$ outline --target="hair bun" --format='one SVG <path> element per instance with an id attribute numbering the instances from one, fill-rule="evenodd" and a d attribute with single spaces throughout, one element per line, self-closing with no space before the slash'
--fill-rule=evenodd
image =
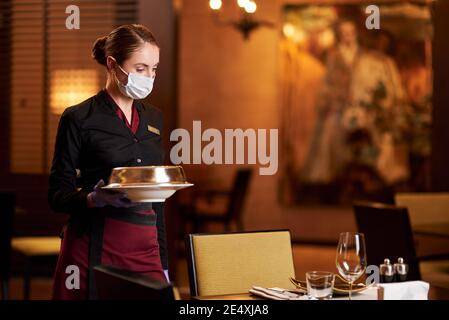
<path id="1" fill-rule="evenodd" d="M 101 37 L 96 40 L 92 49 L 92 57 L 100 64 L 106 66 L 106 61 L 105 46 L 107 38 L 107 36 L 103 36 L 105 37 Z"/>

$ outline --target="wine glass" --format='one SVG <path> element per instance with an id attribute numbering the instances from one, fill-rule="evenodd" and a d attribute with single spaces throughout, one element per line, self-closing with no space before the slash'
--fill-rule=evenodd
<path id="1" fill-rule="evenodd" d="M 351 300 L 352 286 L 357 279 L 364 274 L 367 264 L 366 255 L 365 239 L 363 233 L 348 232 L 340 233 L 336 259 L 336 266 L 340 275 L 349 283 L 349 300 Z"/>

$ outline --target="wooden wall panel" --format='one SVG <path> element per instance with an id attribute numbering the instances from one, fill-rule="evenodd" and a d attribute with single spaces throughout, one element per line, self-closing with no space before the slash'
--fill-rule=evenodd
<path id="1" fill-rule="evenodd" d="M 12 58 L 11 69 L 11 135 L 10 139 L 11 151 L 10 170 L 15 173 L 42 173 L 42 148 L 43 114 L 42 110 L 43 92 L 43 63 L 44 59 L 43 50 L 43 26 L 42 21 L 44 13 L 43 0 L 32 0 L 28 1 L 18 0 L 12 0 L 12 18 L 11 54 Z"/>
<path id="2" fill-rule="evenodd" d="M 0 179 L 4 178 L 9 171 L 9 148 L 10 144 L 9 137 L 10 124 L 9 120 L 10 110 L 10 97 L 9 90 L 11 82 L 10 74 L 11 70 L 11 25 L 10 27 L 11 19 L 11 0 L 4 0 L 0 2 L 0 61 L 2 64 L 2 72 L 0 72 L 0 84 L 1 82 L 0 91 Z"/>

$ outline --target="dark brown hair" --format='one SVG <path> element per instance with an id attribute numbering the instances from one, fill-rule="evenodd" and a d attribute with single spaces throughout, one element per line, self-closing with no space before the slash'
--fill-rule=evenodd
<path id="1" fill-rule="evenodd" d="M 109 56 L 113 56 L 116 60 L 118 64 L 122 64 L 135 51 L 143 44 L 147 42 L 158 46 L 155 38 L 149 29 L 142 25 L 138 24 L 131 24 L 127 25 L 123 25 L 115 29 L 107 36 L 101 37 L 96 40 L 92 49 L 92 56 L 99 64 L 106 66 L 106 58 Z"/>

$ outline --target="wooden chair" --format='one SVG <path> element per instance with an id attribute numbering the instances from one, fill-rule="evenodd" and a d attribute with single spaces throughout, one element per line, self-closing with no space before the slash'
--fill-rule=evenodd
<path id="1" fill-rule="evenodd" d="M 385 258 L 389 258 L 392 263 L 396 262 L 399 257 L 402 257 L 409 266 L 409 271 L 407 280 L 421 280 L 421 275 L 419 263 L 416 255 L 413 235 L 407 210 L 407 208 L 375 203 L 358 203 L 354 205 L 355 218 L 357 225 L 358 231 L 365 234 L 368 265 L 375 265 L 379 266 Z"/>
<path id="2" fill-rule="evenodd" d="M 59 254 L 61 239 L 58 237 L 49 237 L 40 236 L 36 237 L 13 237 L 11 244 L 13 250 L 18 253 L 25 259 L 24 268 L 24 299 L 29 301 L 31 292 L 31 281 L 33 274 L 34 266 L 42 261 L 46 263 L 50 262 L 55 265 Z"/>
<path id="3" fill-rule="evenodd" d="M 294 288 L 288 277 L 295 277 L 290 232 L 286 230 L 273 230 L 271 231 L 259 231 L 238 233 L 208 234 L 190 234 L 186 237 L 186 241 L 190 289 L 191 296 L 205 296 L 246 293 L 254 285 L 270 287 Z"/>
<path id="4" fill-rule="evenodd" d="M 94 268 L 98 297 L 99 300 L 174 300 L 175 298 L 172 284 L 170 283 L 160 281 L 135 272 L 124 269 L 111 266 L 101 265 Z"/>
<path id="5" fill-rule="evenodd" d="M 6 300 L 9 296 L 9 282 L 10 276 L 11 254 L 11 241 L 13 230 L 13 218 L 15 210 L 15 193 L 11 192 L 0 192 L 0 275 L 1 291 L 2 299 Z"/>
<path id="6" fill-rule="evenodd" d="M 181 207 L 180 212 L 184 220 L 184 228 L 187 221 L 190 221 L 192 225 L 191 233 L 196 233 L 202 231 L 204 226 L 208 223 L 215 222 L 223 224 L 227 232 L 231 231 L 232 224 L 236 224 L 238 231 L 243 231 L 242 214 L 246 198 L 248 193 L 249 185 L 252 174 L 252 169 L 241 169 L 237 171 L 231 191 L 215 190 L 209 190 L 196 196 L 193 200 L 191 205 Z M 216 197 L 228 197 L 228 202 L 226 210 L 223 212 L 214 212 L 198 208 L 195 204 L 201 198 L 207 199 L 209 203 L 213 202 Z M 188 232 L 183 232 L 182 237 Z"/>

